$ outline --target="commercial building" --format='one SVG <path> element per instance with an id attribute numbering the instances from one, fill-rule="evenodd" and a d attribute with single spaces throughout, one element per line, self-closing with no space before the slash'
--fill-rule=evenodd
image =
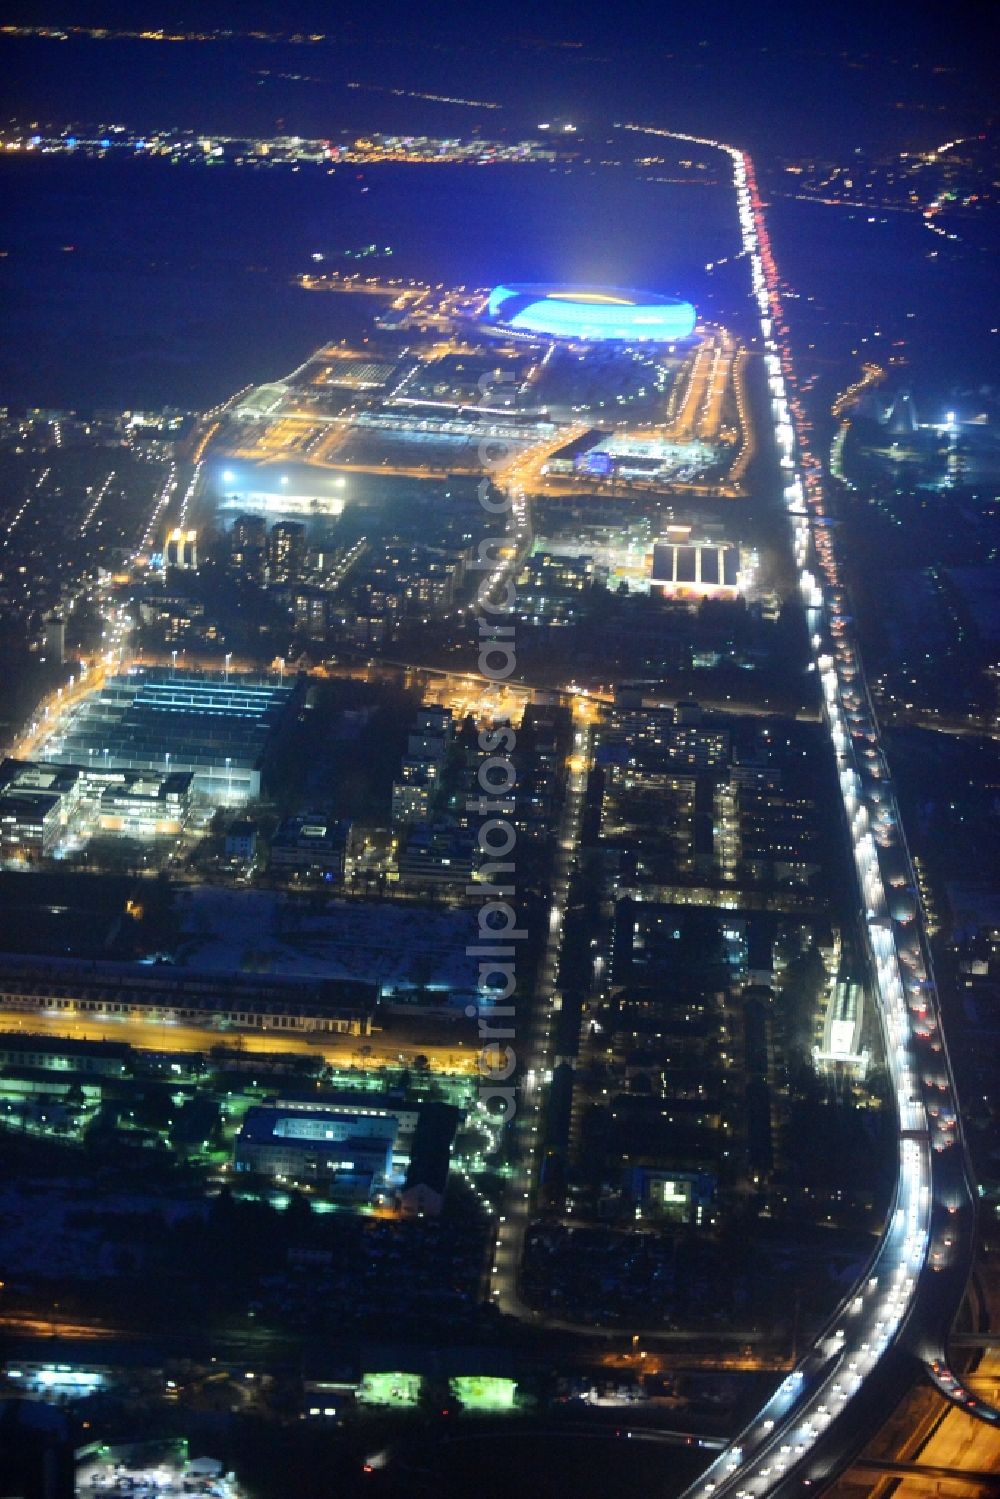
<path id="1" fill-rule="evenodd" d="M 251 515 L 273 520 L 322 517 L 334 518 L 343 513 L 345 481 L 344 476 L 334 476 L 302 463 L 291 465 L 289 471 L 277 472 L 273 465 L 242 462 L 212 475 L 218 511 L 224 515 L 233 513 L 240 518 Z M 279 391 L 272 411 L 261 410 L 249 419 L 265 422 L 276 412 L 285 392 Z M 237 421 L 248 411 L 246 406 L 235 413 Z"/>
<path id="2" fill-rule="evenodd" d="M 858 981 L 841 976 L 828 990 L 822 1017 L 822 1030 L 819 1042 L 813 1048 L 813 1060 L 818 1072 L 837 1075 L 866 1077 L 870 1056 L 862 1041 L 864 1030 L 864 989 Z"/>
<path id="3" fill-rule="evenodd" d="M 390 1183 L 393 1171 L 393 1149 L 397 1132 L 394 1119 L 370 1114 L 337 1114 L 324 1110 L 292 1111 L 264 1106 L 249 1109 L 234 1143 L 234 1170 L 239 1173 L 251 1172 L 269 1177 L 323 1184 L 340 1195 L 367 1201 L 373 1191 Z"/>
<path id="4" fill-rule="evenodd" d="M 75 767 L 55 767 L 8 759 L 0 765 L 0 859 L 17 863 L 29 862 L 53 855 L 79 803 L 80 793 L 80 771 Z"/>
<path id="5" fill-rule="evenodd" d="M 662 541 L 654 545 L 652 558 L 651 585 L 662 590 L 664 594 L 674 597 L 707 597 L 735 599 L 739 594 L 739 550 L 733 545 Z"/>
<path id="6" fill-rule="evenodd" d="M 606 443 L 612 434 L 604 429 L 593 427 L 580 434 L 552 453 L 548 460 L 542 467 L 542 474 L 569 475 L 577 471 L 580 464 L 593 449 Z"/>
<path id="7" fill-rule="evenodd" d="M 435 824 L 421 823 L 412 829 L 396 859 L 397 878 L 401 885 L 417 888 L 438 888 L 450 886 L 462 889 L 472 880 L 479 863 L 478 848 L 474 834 L 446 823 Z"/>
<path id="8" fill-rule="evenodd" d="M 307 881 L 321 880 L 327 883 L 340 883 L 344 876 L 351 823 L 347 822 L 334 822 L 319 816 L 307 814 L 286 819 L 279 827 L 271 841 L 269 863 L 270 871 L 277 876 Z"/>
<path id="9" fill-rule="evenodd" d="M 167 534 L 164 550 L 164 563 L 166 567 L 172 567 L 184 570 L 197 570 L 198 565 L 197 550 L 197 531 L 175 528 Z"/>
<path id="10" fill-rule="evenodd" d="M 191 772 L 193 792 L 221 805 L 237 804 L 260 795 L 262 771 L 269 748 L 283 724 L 297 688 L 233 676 L 207 676 L 166 669 L 146 669 L 110 677 L 75 709 L 43 746 L 44 761 L 104 770 Z"/>
<path id="11" fill-rule="evenodd" d="M 15 797 L 4 797 L 0 803 L 0 857 L 10 860 L 30 862 L 38 858 L 51 856 L 57 846 L 63 827 L 60 815 L 61 797 L 54 793 L 37 792 L 21 794 Z"/>
<path id="12" fill-rule="evenodd" d="M 145 840 L 182 834 L 191 812 L 193 775 L 183 771 L 160 772 L 106 769 L 103 755 L 98 762 L 90 755 L 87 765 L 66 765 L 6 760 L 0 768 L 0 858 L 18 863 L 58 855 L 61 843 L 71 835 L 82 841 L 99 830 Z"/>

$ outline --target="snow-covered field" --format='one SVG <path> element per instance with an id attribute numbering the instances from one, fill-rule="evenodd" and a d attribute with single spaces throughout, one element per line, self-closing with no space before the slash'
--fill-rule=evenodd
<path id="1" fill-rule="evenodd" d="M 474 990 L 477 978 L 476 962 L 464 950 L 478 939 L 477 912 L 470 909 L 453 910 L 409 904 L 317 900 L 265 891 L 223 889 L 211 886 L 179 890 L 176 898 L 184 936 L 178 951 L 178 962 L 205 970 L 359 979 L 382 984 L 384 990 L 415 985 L 464 991 Z"/>

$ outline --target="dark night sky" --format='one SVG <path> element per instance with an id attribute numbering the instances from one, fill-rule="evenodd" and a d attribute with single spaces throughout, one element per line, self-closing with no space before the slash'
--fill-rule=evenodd
<path id="1" fill-rule="evenodd" d="M 548 113 L 569 112 L 595 123 L 622 114 L 699 130 L 714 128 L 756 146 L 827 149 L 858 144 L 934 144 L 954 127 L 982 129 L 991 107 L 991 6 L 985 3 L 816 5 L 709 3 L 553 3 L 512 6 L 443 0 L 406 4 L 194 4 L 192 0 L 82 5 L 52 0 L 45 4 L 7 4 L 4 19 L 31 23 L 179 27 L 324 31 L 333 41 L 322 47 L 269 48 L 236 40 L 195 59 L 191 49 L 144 43 L 117 54 L 108 45 L 0 42 L 0 65 L 7 76 L 7 113 L 56 112 L 60 105 L 91 115 L 105 103 L 108 117 L 138 124 L 171 122 L 216 129 L 245 128 L 263 110 L 306 132 L 356 123 L 338 120 L 336 91 L 348 77 L 373 85 L 449 92 L 502 101 L 509 129 Z M 306 83 L 269 84 L 251 99 L 248 79 L 256 67 L 279 64 L 314 76 Z M 456 130 L 474 122 L 452 114 Z"/>

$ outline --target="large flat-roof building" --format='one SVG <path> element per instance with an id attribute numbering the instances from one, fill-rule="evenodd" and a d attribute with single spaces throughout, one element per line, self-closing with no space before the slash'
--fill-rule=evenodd
<path id="1" fill-rule="evenodd" d="M 0 870 L 0 954 L 16 953 L 44 958 L 65 958 L 71 956 L 94 959 L 112 950 L 121 937 L 130 906 L 140 897 L 141 884 L 133 878 L 50 869 L 22 871 Z"/>
<path id="2" fill-rule="evenodd" d="M 0 860 L 24 863 L 53 854 L 80 798 L 79 772 L 75 767 L 50 766 L 9 759 L 0 764 Z"/>
<path id="3" fill-rule="evenodd" d="M 549 283 L 514 283 L 494 288 L 489 297 L 486 312 L 488 318 L 509 329 L 582 342 L 649 342 L 669 343 L 690 337 L 696 326 L 695 308 L 687 301 L 650 292 L 591 286 L 572 287 Z"/>
<path id="4" fill-rule="evenodd" d="M 192 773 L 194 792 L 220 804 L 238 804 L 259 796 L 265 758 L 290 706 L 296 687 L 236 676 L 208 676 L 166 669 L 145 669 L 111 677 L 80 704 L 43 745 L 43 760 L 95 769 Z"/>
<path id="5" fill-rule="evenodd" d="M 676 544 L 671 538 L 654 544 L 652 557 L 651 584 L 671 597 L 706 597 L 734 599 L 739 596 L 740 560 L 737 547 L 724 543 L 685 541 Z"/>
<path id="6" fill-rule="evenodd" d="M 27 1067 L 46 1072 L 83 1072 L 113 1077 L 127 1076 L 132 1049 L 128 1044 L 99 1040 L 56 1037 L 26 1033 L 0 1033 L 0 1067 Z"/>
<path id="7" fill-rule="evenodd" d="M 150 1021 L 166 1025 L 180 1023 L 225 1034 L 241 1030 L 285 1035 L 336 1034 L 368 1035 L 378 999 L 378 985 L 354 979 L 291 978 L 286 976 L 207 972 L 171 965 L 29 957 L 7 951 L 0 953 L 0 1011 L 86 1018 Z"/>
<path id="8" fill-rule="evenodd" d="M 142 839 L 179 835 L 185 828 L 190 812 L 194 775 L 189 771 L 172 771 L 168 774 L 126 771 L 101 790 L 99 805 L 99 826 L 103 832 L 115 832 Z"/>
<path id="9" fill-rule="evenodd" d="M 175 837 L 184 831 L 191 811 L 193 775 L 190 771 L 123 770 L 106 766 L 103 755 L 96 759 L 89 755 L 87 765 L 56 764 L 9 759 L 0 764 L 0 859 L 15 865 L 60 855 L 60 845 L 68 838 L 82 841 L 98 830 L 143 839 Z"/>
<path id="10" fill-rule="evenodd" d="M 391 1179 L 393 1168 L 393 1148 L 397 1130 L 394 1118 L 363 1113 L 335 1114 L 324 1110 L 298 1111 L 262 1106 L 249 1109 L 234 1143 L 234 1169 L 275 1178 L 321 1183 L 356 1198 L 365 1198 Z"/>

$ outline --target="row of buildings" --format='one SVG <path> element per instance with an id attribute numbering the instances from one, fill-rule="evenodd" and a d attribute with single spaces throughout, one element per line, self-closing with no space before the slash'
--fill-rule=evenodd
<path id="1" fill-rule="evenodd" d="M 859 1050 L 862 1007 L 858 984 L 835 982 L 839 954 L 828 929 L 816 784 L 802 766 L 801 744 L 771 726 L 708 713 L 691 701 L 663 709 L 644 708 L 626 692 L 602 714 L 583 836 L 600 881 L 591 959 L 571 981 L 583 985 L 579 1054 L 560 1085 L 566 1091 L 565 1134 L 581 1218 L 648 1219 L 706 1230 L 717 1227 L 740 1202 L 767 1191 L 776 1163 L 775 1121 L 778 1117 L 776 999 L 789 966 L 821 951 L 820 1005 L 804 1036 L 818 1068 L 845 1068 Z M 557 1170 L 554 1203 L 565 1189 Z"/>
<path id="2" fill-rule="evenodd" d="M 738 904 L 744 890 L 755 905 L 754 891 L 808 891 L 821 871 L 819 818 L 815 794 L 792 775 L 794 760 L 769 738 L 735 743 L 732 728 L 705 715 L 697 704 L 681 704 L 674 708 L 652 709 L 617 707 L 609 711 L 599 734 L 595 785 L 600 797 L 601 843 L 616 867 L 623 888 L 696 884 L 717 888 L 728 904 Z"/>
<path id="3" fill-rule="evenodd" d="M 442 889 L 463 895 L 480 859 L 477 837 L 480 818 L 474 810 L 481 792 L 477 776 L 485 754 L 479 743 L 478 726 L 468 721 L 457 726 L 447 708 L 423 707 L 417 715 L 393 790 L 391 812 L 394 837 L 394 876 L 402 885 Z M 543 847 L 562 803 L 566 756 L 572 735 L 569 710 L 553 703 L 527 704 L 516 732 L 511 758 L 515 780 L 511 789 L 513 820 L 522 848 Z"/>

